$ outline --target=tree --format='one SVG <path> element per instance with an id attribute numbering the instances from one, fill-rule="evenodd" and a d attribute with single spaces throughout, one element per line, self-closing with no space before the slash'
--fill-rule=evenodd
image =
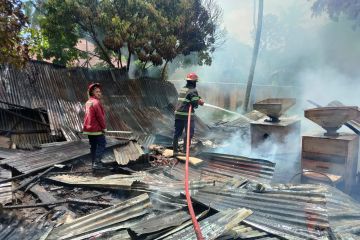
<path id="1" fill-rule="evenodd" d="M 28 36 L 27 39 L 28 40 L 29 52 L 30 57 L 34 58 L 38 60 L 43 60 L 44 49 L 48 49 L 49 45 L 48 44 L 48 40 L 40 26 L 40 21 L 42 16 L 41 11 L 41 5 L 47 0 L 22 0 L 24 12 L 28 20 L 28 26 L 23 29 L 23 35 Z"/>
<path id="2" fill-rule="evenodd" d="M 29 58 L 28 53 L 28 46 L 25 38 L 20 35 L 21 31 L 27 24 L 27 20 L 22 10 L 22 4 L 20 0 L 2 0 L 0 3 L 0 63 L 8 63 L 19 67 L 24 65 Z"/>
<path id="3" fill-rule="evenodd" d="M 188 1 L 193 4 L 183 4 L 184 1 L 179 1 L 175 6 L 173 2 L 165 1 L 169 5 L 162 11 L 169 20 L 169 27 L 164 29 L 166 31 L 161 33 L 169 38 L 159 38 L 155 48 L 165 60 L 165 64 L 162 73 L 163 76 L 164 74 L 168 63 L 174 60 L 178 56 L 188 56 L 192 53 L 197 53 L 197 64 L 201 65 L 205 64 L 210 66 L 212 62 L 212 54 L 223 42 L 224 33 L 220 26 L 222 11 L 215 3 L 213 0 L 197 0 L 193 1 Z"/>
<path id="4" fill-rule="evenodd" d="M 46 52 L 46 58 L 53 57 L 57 63 L 68 64 L 79 57 L 79 51 L 75 49 L 78 39 L 84 37 L 94 43 L 96 47 L 96 54 L 111 68 L 124 67 L 121 59 L 126 57 L 127 62 L 125 70 L 129 71 L 133 60 L 139 60 L 143 69 L 153 66 L 163 66 L 164 70 L 168 63 L 180 55 L 186 56 L 194 52 L 198 53 L 199 59 L 199 64 L 211 64 L 211 54 L 216 48 L 221 35 L 218 33 L 221 11 L 214 2 L 214 0 L 128 0 L 75 0 L 71 1 L 57 0 L 49 0 L 43 5 L 44 16 L 40 24 L 49 43 L 49 48 Z"/>
<path id="5" fill-rule="evenodd" d="M 316 0 L 313 5 L 312 9 L 315 15 L 319 15 L 325 12 L 329 15 L 332 19 L 337 21 L 341 15 L 342 14 L 344 14 L 349 20 L 354 21 L 354 28 L 359 27 L 360 25 L 360 14 L 359 16 L 360 9 L 360 5 L 358 1 L 350 0 Z"/>
<path id="6" fill-rule="evenodd" d="M 256 32 L 256 36 L 252 57 L 252 61 L 250 69 L 246 91 L 244 105 L 244 111 L 247 112 L 248 108 L 251 90 L 254 77 L 255 69 L 259 50 L 261 35 L 262 26 L 263 10 L 263 0 L 259 0 L 258 16 Z"/>

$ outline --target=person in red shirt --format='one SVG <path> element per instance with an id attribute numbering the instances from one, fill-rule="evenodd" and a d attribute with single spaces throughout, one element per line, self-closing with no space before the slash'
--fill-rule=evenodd
<path id="1" fill-rule="evenodd" d="M 85 105 L 85 113 L 83 130 L 83 134 L 88 135 L 90 147 L 92 161 L 92 165 L 93 169 L 100 169 L 104 167 L 101 161 L 106 145 L 106 141 L 104 133 L 106 132 L 105 114 L 104 109 L 100 101 L 101 97 L 102 97 L 101 86 L 99 83 L 94 83 L 89 85 L 88 90 L 88 96 L 89 98 Z"/>

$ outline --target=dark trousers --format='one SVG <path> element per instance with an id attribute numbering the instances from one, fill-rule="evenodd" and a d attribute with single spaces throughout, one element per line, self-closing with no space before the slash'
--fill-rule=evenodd
<path id="1" fill-rule="evenodd" d="M 174 152 L 177 152 L 178 146 L 178 141 L 182 134 L 185 128 L 185 132 L 184 143 L 183 151 L 185 154 L 186 149 L 187 127 L 188 129 L 187 123 L 187 119 L 175 119 L 175 126 L 174 124 L 175 130 L 173 142 L 173 146 Z M 195 124 L 195 122 L 192 118 L 190 121 L 190 142 L 191 144 L 191 140 L 194 134 Z"/>
<path id="2" fill-rule="evenodd" d="M 100 162 L 101 159 L 105 150 L 106 144 L 106 140 L 104 135 L 88 135 L 90 145 L 91 157 L 93 162 Z"/>

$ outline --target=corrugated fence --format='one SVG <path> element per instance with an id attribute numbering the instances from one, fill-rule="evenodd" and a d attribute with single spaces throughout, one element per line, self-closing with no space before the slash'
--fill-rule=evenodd
<path id="1" fill-rule="evenodd" d="M 49 136 L 63 136 L 70 140 L 75 140 L 77 131 L 81 131 L 84 112 L 83 106 L 87 99 L 86 89 L 91 82 L 100 82 L 103 86 L 103 99 L 106 112 L 106 117 L 108 130 L 130 130 L 140 134 L 146 134 L 155 132 L 170 135 L 172 130 L 173 120 L 173 104 L 176 100 L 177 94 L 175 87 L 171 83 L 155 79 L 145 78 L 133 80 L 128 79 L 126 74 L 119 70 L 92 70 L 81 68 L 68 69 L 41 62 L 30 62 L 25 69 L 19 70 L 6 66 L 0 66 L 0 110 L 0 119 L 6 119 L 10 115 L 31 124 L 16 124 L 16 120 L 12 120 L 12 125 L 5 121 L 0 121 L 0 131 L 5 131 L 13 136 L 17 134 L 34 134 L 38 137 L 32 137 L 33 144 L 55 141 Z M 25 119 L 23 115 L 24 110 L 35 109 L 33 115 L 27 114 Z M 41 112 L 47 113 L 46 119 L 41 119 Z M 47 139 L 43 140 L 45 131 L 49 132 Z"/>

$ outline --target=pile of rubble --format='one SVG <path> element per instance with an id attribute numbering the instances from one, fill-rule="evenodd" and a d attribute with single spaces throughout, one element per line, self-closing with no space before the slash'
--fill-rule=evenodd
<path id="1" fill-rule="evenodd" d="M 169 156 L 165 147 L 151 145 L 149 152 L 133 140 L 118 140 L 109 138 L 106 157 L 104 161 L 109 169 L 92 172 L 86 140 L 43 145 L 41 150 L 26 153 L 14 150 L 0 150 L 1 161 L 0 200 L 2 205 L 0 221 L 0 239 L 196 239 L 184 195 L 184 161 Z M 275 164 L 269 161 L 208 152 L 201 152 L 190 169 L 190 187 L 193 203 L 205 239 L 357 239 L 360 225 L 360 205 L 343 193 L 331 187 L 320 185 L 293 185 L 271 184 Z"/>
<path id="2" fill-rule="evenodd" d="M 176 90 L 172 84 L 154 79 L 129 80 L 119 71 L 91 71 L 83 69 L 72 69 L 58 68 L 48 64 L 32 62 L 22 71 L 0 66 L 0 239 L 185 239 L 196 239 L 184 194 L 184 184 L 185 166 L 183 157 L 174 158 L 170 148 L 172 144 L 173 104 L 176 99 Z M 211 152 L 218 142 L 212 141 L 211 134 L 216 138 L 227 136 L 240 129 L 247 135 L 250 121 L 264 116 L 254 111 L 248 115 L 229 122 L 222 122 L 210 128 L 198 119 L 196 123 L 196 135 L 191 150 L 190 191 L 195 211 L 203 234 L 206 239 L 360 239 L 360 205 L 345 194 L 334 188 L 323 185 L 274 184 L 275 163 L 270 161 Z M 94 172 L 91 167 L 89 144 L 80 133 L 83 113 L 82 105 L 86 99 L 86 87 L 88 83 L 100 79 L 104 86 L 104 99 L 109 130 L 131 131 L 132 133 L 108 135 L 106 153 L 102 160 L 107 169 Z"/>

